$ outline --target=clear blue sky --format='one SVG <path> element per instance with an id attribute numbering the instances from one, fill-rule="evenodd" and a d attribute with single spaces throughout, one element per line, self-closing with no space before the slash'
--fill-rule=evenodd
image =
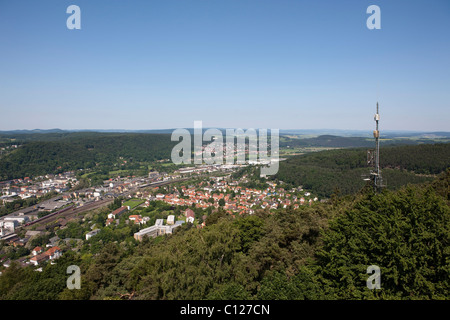
<path id="1" fill-rule="evenodd" d="M 372 129 L 376 100 L 380 102 L 382 130 L 450 131 L 450 0 L 411 1 L 351 0 L 344 1 L 258 0 L 149 0 L 145 1 L 105 0 L 72 0 L 32 1 L 0 0 L 0 130 L 21 129 L 151 129 L 193 127 L 194 120 L 203 120 L 203 127 L 225 127 L 299 129 Z M 66 29 L 67 8 L 71 3 L 81 7 L 81 30 Z M 366 8 L 373 3 L 381 8 L 381 30 L 368 30 Z"/>

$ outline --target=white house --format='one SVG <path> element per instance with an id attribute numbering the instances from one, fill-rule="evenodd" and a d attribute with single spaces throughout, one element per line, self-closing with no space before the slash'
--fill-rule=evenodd
<path id="1" fill-rule="evenodd" d="M 62 253 L 61 249 L 57 246 L 55 246 L 46 251 L 45 254 L 48 255 L 49 259 L 55 259 L 59 258 L 62 254 Z"/>
<path id="2" fill-rule="evenodd" d="M 96 229 L 92 231 L 91 231 L 86 234 L 86 240 L 88 240 L 92 237 L 99 233 L 100 231 L 100 229 Z"/>
<path id="3" fill-rule="evenodd" d="M 195 214 L 191 209 L 187 209 L 185 213 L 186 217 L 186 222 L 188 222 L 193 223 L 195 219 Z"/>
<path id="4" fill-rule="evenodd" d="M 34 248 L 32 252 L 33 255 L 35 256 L 41 253 L 43 250 L 41 247 L 38 246 Z"/>
<path id="5" fill-rule="evenodd" d="M 167 224 L 169 225 L 173 225 L 175 222 L 175 216 L 173 215 L 169 215 L 167 218 Z"/>
<path id="6" fill-rule="evenodd" d="M 136 224 L 143 224 L 144 222 L 141 215 L 130 215 L 129 218 L 129 220 L 134 222 Z"/>

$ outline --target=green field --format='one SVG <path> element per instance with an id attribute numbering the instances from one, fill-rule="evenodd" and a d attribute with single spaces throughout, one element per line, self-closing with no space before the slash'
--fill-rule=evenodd
<path id="1" fill-rule="evenodd" d="M 136 207 L 145 202 L 144 200 L 138 199 L 131 199 L 129 200 L 124 203 L 123 202 L 123 206 L 129 206 L 131 210 L 132 209 Z"/>
<path id="2" fill-rule="evenodd" d="M 111 176 L 126 176 L 130 175 L 130 170 L 116 170 L 114 171 L 110 171 L 109 174 Z"/>

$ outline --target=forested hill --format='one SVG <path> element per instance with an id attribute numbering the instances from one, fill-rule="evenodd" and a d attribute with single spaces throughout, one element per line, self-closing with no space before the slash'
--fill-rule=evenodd
<path id="1" fill-rule="evenodd" d="M 82 133 L 63 134 L 55 133 L 42 135 L 39 141 L 26 142 L 26 137 L 18 137 L 18 141 L 25 141 L 23 145 L 0 159 L 0 180 L 5 180 L 52 173 L 56 173 L 83 168 L 83 169 L 92 168 L 98 165 L 111 165 L 117 162 L 121 156 L 126 161 L 150 161 L 170 158 L 172 148 L 178 142 L 172 142 L 169 134 L 141 134 L 119 133 L 100 133 L 84 132 Z"/>
<path id="2" fill-rule="evenodd" d="M 280 147 L 300 148 L 313 147 L 340 148 L 354 148 L 361 147 L 374 148 L 374 140 L 370 137 L 349 137 L 330 135 L 319 135 L 321 136 L 310 138 L 292 138 L 288 136 L 282 136 L 280 139 Z M 381 138 L 379 143 L 383 146 L 392 145 L 407 145 L 428 144 L 432 144 L 436 142 L 446 142 L 449 140 L 445 138 L 435 140 L 423 138 L 419 139 L 407 139 L 395 136 L 388 138 Z"/>
<path id="3" fill-rule="evenodd" d="M 323 197 L 328 197 L 337 190 L 345 194 L 354 193 L 361 189 L 365 183 L 362 178 L 361 174 L 368 174 L 370 170 L 366 163 L 367 159 L 366 149 L 340 149 L 311 153 L 293 157 L 281 162 L 278 174 L 274 177 L 290 184 L 307 188 Z M 380 151 L 380 159 L 383 177 L 389 188 L 395 189 L 408 183 L 418 183 L 433 179 L 430 175 L 435 175 L 443 171 L 450 166 L 450 143 L 444 144 L 429 144 L 410 146 L 390 146 L 382 147 Z"/>

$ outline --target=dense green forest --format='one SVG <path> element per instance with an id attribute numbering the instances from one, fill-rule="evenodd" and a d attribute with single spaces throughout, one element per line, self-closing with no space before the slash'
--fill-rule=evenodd
<path id="1" fill-rule="evenodd" d="M 339 150 L 329 150 L 292 157 L 280 163 L 279 172 L 272 178 L 278 179 L 295 186 L 301 185 L 306 188 L 323 197 L 329 197 L 337 190 L 344 194 L 350 194 L 356 192 L 365 185 L 361 175 L 368 174 L 370 169 L 367 165 L 366 149 L 341 149 Z M 418 183 L 431 180 L 430 175 L 438 174 L 450 166 L 450 143 L 444 144 L 428 144 L 408 146 L 390 146 L 382 147 L 380 151 L 380 159 L 383 177 L 389 188 L 395 189 L 408 183 Z"/>
<path id="2" fill-rule="evenodd" d="M 71 170 L 93 168 L 97 166 L 112 166 L 122 160 L 129 162 L 150 161 L 170 158 L 171 151 L 176 142 L 171 142 L 170 135 L 162 134 L 141 134 L 99 133 L 81 132 L 83 133 L 47 134 L 41 135 L 40 141 L 27 142 L 6 156 L 0 159 L 0 180 L 5 180 L 30 176 L 43 175 L 49 173 L 58 173 Z"/>
<path id="3" fill-rule="evenodd" d="M 282 147 L 300 148 L 311 147 L 344 148 L 354 147 L 365 147 L 369 148 L 374 147 L 374 138 L 354 137 L 347 137 L 331 135 L 321 135 L 313 138 L 293 138 L 286 136 L 281 136 L 279 146 Z M 432 140 L 433 139 L 413 139 L 395 138 L 384 139 L 380 139 L 380 145 L 393 145 L 400 144 L 404 145 L 411 144 L 411 145 L 435 143 L 435 141 L 449 141 L 445 138 Z"/>
<path id="4" fill-rule="evenodd" d="M 265 211 L 234 218 L 219 210 L 208 217 L 206 227 L 202 229 L 185 226 L 181 227 L 172 235 L 145 240 L 132 246 L 127 241 L 133 231 L 125 225 L 122 230 L 126 233 L 118 237 L 104 237 L 102 245 L 95 247 L 94 254 L 66 251 L 55 265 L 46 264 L 41 272 L 35 272 L 31 266 L 23 268 L 13 264 L 0 275 L 0 299 L 240 299 L 449 299 L 450 271 L 449 229 L 450 225 L 450 169 L 432 183 L 403 187 L 396 191 L 386 190 L 376 195 L 369 187 L 354 196 L 333 197 L 331 201 L 297 209 L 287 208 L 271 214 Z M 81 269 L 81 289 L 66 289 L 66 270 L 69 265 L 78 265 Z M 381 289 L 370 290 L 366 285 L 368 277 L 367 268 L 371 265 L 379 266 L 381 273 Z"/>

